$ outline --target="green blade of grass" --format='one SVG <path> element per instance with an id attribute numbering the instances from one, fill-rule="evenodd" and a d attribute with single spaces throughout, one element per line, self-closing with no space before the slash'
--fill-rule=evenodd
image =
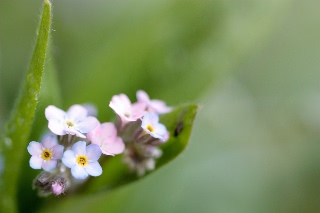
<path id="1" fill-rule="evenodd" d="M 4 135 L 1 139 L 1 155 L 3 156 L 4 168 L 1 178 L 0 189 L 1 189 L 0 208 L 3 212 L 17 212 L 16 200 L 17 184 L 20 173 L 21 162 L 26 151 L 26 145 L 30 133 L 33 120 L 38 101 L 38 96 L 40 92 L 42 78 L 49 37 L 51 22 L 51 4 L 48 0 L 44 0 L 44 5 L 39 28 L 38 30 L 36 43 L 28 72 L 20 91 L 19 96 L 15 103 L 10 119 L 7 123 Z"/>
<path id="2" fill-rule="evenodd" d="M 28 141 L 40 141 L 44 133 L 48 131 L 48 122 L 45 116 L 45 109 L 48 105 L 52 105 L 61 106 L 61 97 L 59 84 L 54 61 L 52 57 L 51 50 L 51 45 L 49 44 L 47 55 L 46 57 L 45 68 L 42 81 L 41 91 L 39 95 L 39 102 L 36 110 L 31 133 Z M 32 189 L 31 184 L 36 176 L 39 174 L 39 170 L 35 170 L 30 168 L 29 164 L 30 154 L 25 151 L 22 162 L 21 171 L 24 174 L 19 176 L 17 194 L 18 212 L 36 212 L 41 205 L 44 199 L 38 196 L 37 191 Z"/>

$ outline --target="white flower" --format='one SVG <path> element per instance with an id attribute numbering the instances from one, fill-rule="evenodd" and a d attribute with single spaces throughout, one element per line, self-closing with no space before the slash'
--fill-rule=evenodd
<path id="1" fill-rule="evenodd" d="M 50 130 L 54 133 L 58 135 L 64 135 L 68 134 L 75 135 L 82 138 L 87 138 L 83 133 L 87 133 L 96 127 L 98 123 L 98 121 L 95 117 L 87 116 L 88 112 L 83 106 L 79 105 L 74 105 L 69 108 L 67 112 L 64 111 L 56 107 L 51 105 L 46 108 L 45 113 L 46 118 L 49 122 L 48 126 Z"/>

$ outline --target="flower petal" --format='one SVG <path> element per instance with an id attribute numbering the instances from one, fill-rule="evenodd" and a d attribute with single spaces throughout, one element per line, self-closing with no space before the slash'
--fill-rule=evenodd
<path id="1" fill-rule="evenodd" d="M 97 144 L 99 147 L 101 143 L 101 141 L 102 129 L 100 123 L 98 123 L 98 125 L 92 130 L 87 134 L 87 139 L 92 142 L 90 143 Z"/>
<path id="2" fill-rule="evenodd" d="M 109 104 L 109 108 L 110 106 L 120 117 L 125 118 L 126 118 L 125 114 L 131 114 L 131 102 L 128 97 L 124 94 L 120 94 L 112 97 L 112 99 Z"/>
<path id="3" fill-rule="evenodd" d="M 61 159 L 63 155 L 64 146 L 60 145 L 55 145 L 54 148 L 53 146 L 51 150 L 53 154 L 52 160 L 53 159 L 58 160 L 56 159 Z"/>
<path id="4" fill-rule="evenodd" d="M 138 102 L 143 102 L 148 104 L 150 101 L 150 99 L 148 95 L 145 91 L 141 90 L 138 90 L 136 94 Z"/>
<path id="5" fill-rule="evenodd" d="M 76 131 L 73 133 L 70 132 L 70 134 L 75 135 L 78 137 L 82 138 L 86 138 L 86 136 L 78 131 Z"/>
<path id="6" fill-rule="evenodd" d="M 86 142 L 84 141 L 80 141 L 76 143 L 72 146 L 72 150 L 74 153 L 74 155 L 86 155 Z"/>
<path id="7" fill-rule="evenodd" d="M 133 104 L 132 105 L 132 116 L 131 120 L 134 121 L 135 121 L 143 116 L 146 112 L 146 104 L 142 102 L 137 102 Z"/>
<path id="8" fill-rule="evenodd" d="M 88 174 L 84 167 L 76 165 L 72 167 L 71 170 L 72 176 L 77 179 L 85 179 L 88 175 Z"/>
<path id="9" fill-rule="evenodd" d="M 95 144 L 91 144 L 87 146 L 86 151 L 86 156 L 87 156 L 89 161 L 91 162 L 96 161 L 100 158 L 101 154 L 102 154 L 99 146 Z"/>
<path id="10" fill-rule="evenodd" d="M 173 110 L 171 109 L 173 108 L 166 106 L 165 102 L 164 102 L 160 100 L 153 100 L 150 102 L 150 106 L 154 112 L 160 114 L 167 113 Z"/>
<path id="11" fill-rule="evenodd" d="M 170 134 L 168 130 L 164 135 L 163 138 L 163 142 L 169 141 L 168 140 L 170 136 Z"/>
<path id="12" fill-rule="evenodd" d="M 106 144 L 113 143 L 115 139 L 116 141 L 117 132 L 116 128 L 114 124 L 110 122 L 107 122 L 100 125 L 88 134 L 87 137 L 91 142 L 91 143 L 96 144 L 102 148 L 103 144 Z M 104 154 L 111 154 L 105 152 Z"/>
<path id="13" fill-rule="evenodd" d="M 122 153 L 124 151 L 125 147 L 123 140 L 119 137 L 114 137 L 113 141 L 112 142 L 110 141 L 103 143 L 101 147 L 100 147 L 103 154 L 110 155 L 114 155 Z"/>
<path id="14" fill-rule="evenodd" d="M 88 116 L 90 117 L 85 118 L 85 119 L 78 123 L 76 127 L 79 132 L 83 133 L 87 133 L 96 128 L 99 123 L 99 121 L 94 117 Z"/>
<path id="15" fill-rule="evenodd" d="M 35 155 L 31 157 L 29 163 L 31 168 L 36 169 L 41 169 L 42 164 L 43 160 L 41 157 L 37 156 L 35 156 Z"/>
<path id="16" fill-rule="evenodd" d="M 64 118 L 66 114 L 64 111 L 52 105 L 48 106 L 45 110 L 45 116 L 47 119 L 48 120 L 55 119 L 60 120 L 64 120 Z"/>
<path id="17" fill-rule="evenodd" d="M 38 156 L 41 155 L 42 151 L 42 147 L 41 143 L 33 141 L 31 142 L 30 142 L 27 148 L 27 149 L 29 153 L 29 154 Z"/>
<path id="18" fill-rule="evenodd" d="M 52 119 L 50 119 L 48 125 L 48 127 L 51 131 L 52 132 L 57 135 L 64 135 L 67 133 L 64 130 L 64 125 L 62 120 Z"/>
<path id="19" fill-rule="evenodd" d="M 159 123 L 159 115 L 155 113 L 149 113 L 149 119 L 153 126 L 154 125 L 156 124 Z"/>
<path id="20" fill-rule="evenodd" d="M 46 135 L 42 140 L 41 144 L 42 144 L 44 148 L 49 149 L 55 146 L 56 144 L 57 146 L 57 139 L 55 135 Z"/>
<path id="21" fill-rule="evenodd" d="M 90 162 L 85 168 L 85 169 L 89 175 L 94 176 L 98 176 L 102 174 L 102 169 L 100 165 L 97 161 L 93 162 Z"/>
<path id="22" fill-rule="evenodd" d="M 156 134 L 162 136 L 163 137 L 167 134 L 167 130 L 165 126 L 166 125 L 164 125 L 160 123 L 159 122 L 156 126 Z"/>
<path id="23" fill-rule="evenodd" d="M 76 165 L 75 155 L 73 151 L 72 150 L 68 150 L 64 152 L 62 160 L 63 164 L 68 167 L 71 168 L 75 165 Z"/>
<path id="24" fill-rule="evenodd" d="M 114 124 L 115 123 L 110 122 L 106 122 L 102 124 L 101 125 L 101 129 L 102 131 L 104 136 L 107 137 L 115 137 L 117 134 L 117 130 Z"/>
<path id="25" fill-rule="evenodd" d="M 49 160 L 47 161 L 43 161 L 42 166 L 42 167 L 45 171 L 49 171 L 55 168 L 57 164 L 57 160 Z"/>
<path id="26" fill-rule="evenodd" d="M 159 120 L 159 116 L 155 113 L 146 113 L 143 117 L 142 121 L 142 125 L 140 126 L 145 127 L 148 125 L 156 126 L 154 125 L 157 124 Z"/>
<path id="27" fill-rule="evenodd" d="M 154 112 L 158 114 L 168 113 L 168 112 L 172 111 L 172 108 L 167 106 L 166 105 L 164 101 L 159 100 L 155 99 L 151 100 L 150 99 L 148 95 L 145 91 L 141 90 L 140 89 L 137 93 L 137 98 L 138 102 L 142 102 L 146 104 L 147 110 L 147 111 L 152 112 Z"/>
<path id="28" fill-rule="evenodd" d="M 88 103 L 83 104 L 82 105 L 87 111 L 87 116 L 97 116 L 98 112 L 97 111 L 97 107 L 96 109 L 95 105 Z"/>
<path id="29" fill-rule="evenodd" d="M 86 138 L 86 136 L 85 135 L 81 133 L 77 130 L 70 128 L 65 128 L 64 130 L 65 134 L 76 135 L 78 137 L 82 138 Z"/>
<path id="30" fill-rule="evenodd" d="M 70 107 L 67 112 L 68 118 L 69 118 L 75 121 L 81 121 L 86 118 L 88 113 L 85 107 L 84 107 L 80 105 L 74 105 Z"/>

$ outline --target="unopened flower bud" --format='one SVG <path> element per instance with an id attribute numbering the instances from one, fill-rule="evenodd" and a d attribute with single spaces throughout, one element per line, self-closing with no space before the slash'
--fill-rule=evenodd
<path id="1" fill-rule="evenodd" d="M 52 182 L 51 189 L 51 190 L 53 194 L 57 196 L 65 192 L 66 186 L 66 185 L 67 182 L 65 178 L 57 176 L 57 178 L 56 176 Z"/>
<path id="2" fill-rule="evenodd" d="M 47 172 L 41 172 L 34 181 L 33 184 L 33 188 L 37 188 L 40 196 L 47 196 L 51 194 L 58 195 L 59 195 L 65 192 L 67 188 L 67 181 L 64 177 L 58 176 L 55 174 Z"/>
<path id="3" fill-rule="evenodd" d="M 155 167 L 155 159 L 159 158 L 162 154 L 162 152 L 158 147 L 154 146 L 147 145 L 141 144 L 133 144 L 127 148 L 124 153 L 123 162 L 126 163 L 131 171 L 136 171 L 138 176 L 140 176 L 144 175 L 146 171 L 150 171 L 154 169 Z"/>
<path id="4" fill-rule="evenodd" d="M 39 191 L 39 195 L 44 196 L 49 196 L 47 195 L 51 194 L 51 186 L 52 178 L 53 178 L 51 173 L 47 172 L 41 172 L 36 178 L 33 183 L 33 188 L 35 189 L 36 187 Z"/>

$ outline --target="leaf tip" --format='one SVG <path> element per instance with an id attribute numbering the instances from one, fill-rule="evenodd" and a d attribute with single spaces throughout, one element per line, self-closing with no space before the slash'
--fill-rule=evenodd
<path id="1" fill-rule="evenodd" d="M 51 4 L 51 0 L 44 0 L 45 4 L 48 4 L 50 7 L 52 3 Z"/>

